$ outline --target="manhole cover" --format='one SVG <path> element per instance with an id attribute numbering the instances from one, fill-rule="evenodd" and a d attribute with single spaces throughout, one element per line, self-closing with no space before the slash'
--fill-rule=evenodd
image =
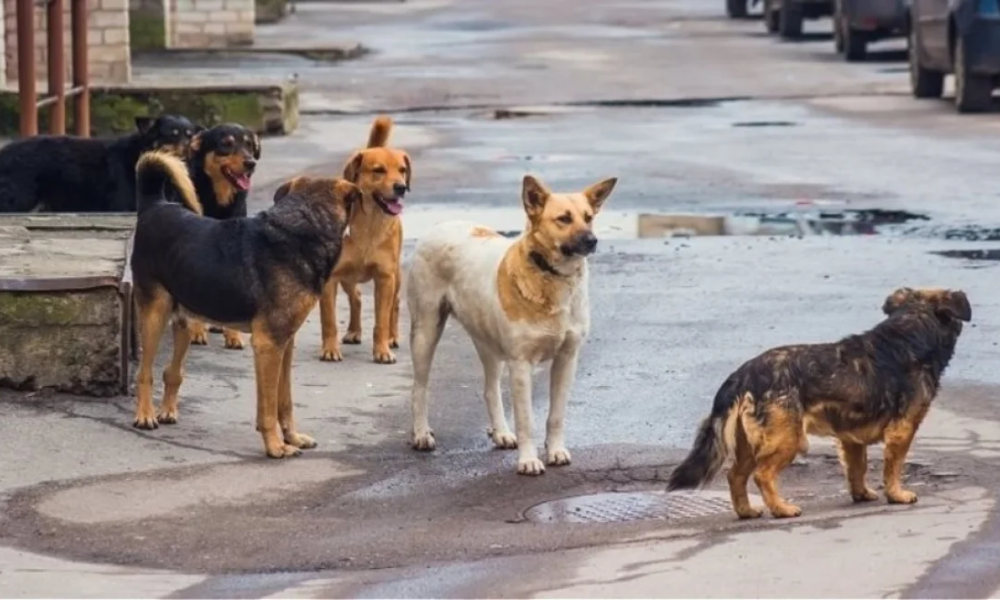
<path id="1" fill-rule="evenodd" d="M 705 491 L 695 492 L 662 492 L 650 491 L 631 493 L 605 493 L 560 499 L 539 504 L 528 509 L 525 513 L 526 520 L 541 523 L 616 523 L 649 520 L 683 520 L 732 512 L 728 493 Z M 751 495 L 751 503 L 761 505 L 761 498 Z"/>

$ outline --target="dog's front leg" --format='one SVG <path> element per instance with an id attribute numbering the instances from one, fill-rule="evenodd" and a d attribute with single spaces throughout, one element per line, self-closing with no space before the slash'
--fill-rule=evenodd
<path id="1" fill-rule="evenodd" d="M 285 442 L 292 446 L 303 449 L 315 448 L 318 444 L 312 437 L 297 431 L 293 415 L 292 389 L 291 374 L 294 351 L 294 339 L 287 344 L 282 359 L 281 372 L 278 389 L 278 402 L 277 407 L 278 421 Z"/>
<path id="2" fill-rule="evenodd" d="M 550 404 L 546 427 L 546 462 L 551 465 L 568 465 L 571 461 L 570 452 L 565 448 L 564 421 L 569 392 L 573 385 L 579 354 L 579 344 L 575 342 L 568 342 L 553 359 L 550 375 Z"/>
<path id="3" fill-rule="evenodd" d="M 256 427 L 262 436 L 267 456 L 274 458 L 284 458 L 300 454 L 301 450 L 293 445 L 285 443 L 283 434 L 280 429 L 278 417 L 279 387 L 281 383 L 282 369 L 286 347 L 290 342 L 278 343 L 267 334 L 264 327 L 255 327 L 250 337 L 254 355 L 257 396 L 257 408 Z"/>
<path id="4" fill-rule="evenodd" d="M 336 319 L 336 300 L 338 280 L 331 276 L 324 285 L 320 299 L 321 340 L 322 344 L 320 361 L 339 362 L 343 360 L 341 351 Z"/>
<path id="5" fill-rule="evenodd" d="M 510 374 L 512 405 L 514 409 L 515 428 L 519 453 L 518 462 L 518 473 L 525 475 L 540 475 L 544 473 L 545 469 L 543 462 L 538 458 L 535 444 L 532 438 L 532 364 L 527 361 L 517 361 L 508 363 Z"/>
<path id="6" fill-rule="evenodd" d="M 392 364 L 396 362 L 396 358 L 390 348 L 390 325 L 395 293 L 394 284 L 394 273 L 377 273 L 375 279 L 375 305 L 376 311 L 375 318 L 373 355 L 375 363 L 386 364 Z"/>

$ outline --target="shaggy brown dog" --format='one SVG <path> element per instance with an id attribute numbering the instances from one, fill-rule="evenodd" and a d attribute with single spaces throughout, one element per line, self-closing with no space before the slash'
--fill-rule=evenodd
<path id="1" fill-rule="evenodd" d="M 784 501 L 777 489 L 777 476 L 796 456 L 809 448 L 806 433 L 837 438 L 850 494 L 856 502 L 876 500 L 877 494 L 866 485 L 867 445 L 885 443 L 883 481 L 889 503 L 915 503 L 918 496 L 902 487 L 900 477 L 909 447 L 937 392 L 940 380 L 953 354 L 964 321 L 971 321 L 971 307 L 964 291 L 901 288 L 887 298 L 882 309 L 889 317 L 862 335 L 853 335 L 834 343 L 776 347 L 750 360 L 729 376 L 717 393 L 711 414 L 701 425 L 691 453 L 670 475 L 667 491 L 704 486 L 719 472 L 728 455 L 735 453 L 735 462 L 728 474 L 732 505 L 739 518 L 757 518 L 763 513 L 749 504 L 747 482 L 752 474 L 767 506 L 774 517 L 797 517 L 802 509 Z"/>

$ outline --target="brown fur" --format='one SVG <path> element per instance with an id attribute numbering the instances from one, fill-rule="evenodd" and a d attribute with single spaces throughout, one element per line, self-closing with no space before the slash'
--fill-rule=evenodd
<path id="1" fill-rule="evenodd" d="M 338 334 L 336 311 L 336 295 L 338 284 L 348 296 L 350 311 L 348 330 L 341 342 L 358 345 L 361 341 L 361 293 L 358 284 L 374 281 L 375 318 L 373 356 L 375 363 L 389 364 L 397 362 L 392 348 L 399 348 L 399 296 L 402 283 L 401 254 L 403 236 L 400 216 L 386 213 L 379 205 L 381 199 L 394 197 L 398 186 L 409 188 L 412 175 L 410 159 L 406 153 L 387 146 L 393 122 L 384 116 L 373 121 L 367 148 L 356 153 L 348 160 L 344 170 L 344 178 L 357 184 L 363 193 L 363 201 L 351 217 L 349 233 L 345 239 L 342 256 L 325 288 L 320 301 L 322 340 L 321 360 L 338 362 L 343 359 Z"/>
<path id="2" fill-rule="evenodd" d="M 888 317 L 871 330 L 834 343 L 791 346 L 772 349 L 745 363 L 727 379 L 717 393 L 712 413 L 701 425 L 693 450 L 671 475 L 668 490 L 698 487 L 710 481 L 723 465 L 728 454 L 736 455 L 728 476 L 733 509 L 741 519 L 760 517 L 763 511 L 750 506 L 746 487 L 751 474 L 774 517 L 799 517 L 802 509 L 786 501 L 777 490 L 778 475 L 797 455 L 808 450 L 807 434 L 836 437 L 849 493 L 855 502 L 876 500 L 878 494 L 866 485 L 867 445 L 884 442 L 883 484 L 890 503 L 914 503 L 917 495 L 903 488 L 900 477 L 910 445 L 938 390 L 942 376 L 952 356 L 964 321 L 971 321 L 971 307 L 963 291 L 900 288 L 887 298 L 882 309 Z"/>

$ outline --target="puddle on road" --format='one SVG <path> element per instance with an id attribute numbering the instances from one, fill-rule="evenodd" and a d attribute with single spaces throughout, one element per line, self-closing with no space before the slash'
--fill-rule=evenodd
<path id="1" fill-rule="evenodd" d="M 954 250 L 934 251 L 933 254 L 949 258 L 965 259 L 975 261 L 1000 261 L 1000 249 L 972 249 Z"/>

